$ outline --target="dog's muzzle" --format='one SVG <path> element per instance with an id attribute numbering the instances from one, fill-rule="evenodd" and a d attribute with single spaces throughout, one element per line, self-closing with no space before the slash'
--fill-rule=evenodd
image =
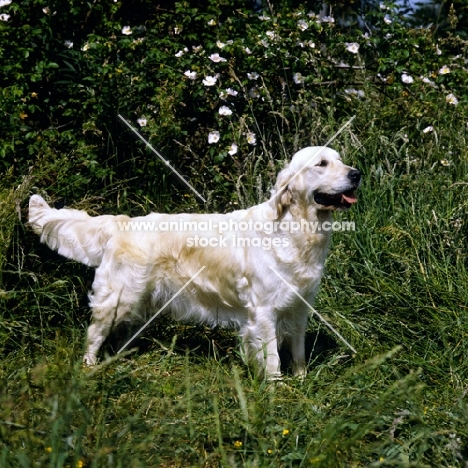
<path id="1" fill-rule="evenodd" d="M 357 198 L 354 192 L 358 187 L 361 181 L 361 172 L 355 168 L 349 171 L 347 178 L 350 180 L 350 187 L 345 191 L 333 194 L 329 194 L 320 192 L 314 192 L 314 199 L 317 204 L 338 209 L 343 209 L 350 208 L 353 204 L 357 202 Z"/>

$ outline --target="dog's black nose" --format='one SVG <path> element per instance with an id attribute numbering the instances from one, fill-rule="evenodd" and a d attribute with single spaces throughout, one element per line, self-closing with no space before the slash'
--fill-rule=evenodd
<path id="1" fill-rule="evenodd" d="M 357 183 L 360 181 L 361 177 L 361 172 L 358 170 L 353 169 L 348 173 L 348 177 L 353 183 Z"/>

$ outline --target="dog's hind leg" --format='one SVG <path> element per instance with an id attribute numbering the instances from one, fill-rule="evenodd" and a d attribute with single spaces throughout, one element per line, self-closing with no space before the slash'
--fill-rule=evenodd
<path id="1" fill-rule="evenodd" d="M 86 351 L 83 358 L 83 363 L 89 366 L 94 366 L 97 362 L 97 354 L 100 348 L 110 332 L 112 325 L 107 323 L 106 321 L 95 321 L 88 327 L 87 334 L 87 338 Z"/>
<path id="2" fill-rule="evenodd" d="M 95 365 L 97 361 L 97 354 L 102 345 L 113 329 L 123 321 L 129 318 L 133 309 L 138 303 L 139 294 L 130 282 L 126 285 L 120 284 L 118 288 L 115 284 L 110 288 L 111 283 L 108 279 L 107 271 L 97 269 L 95 279 L 93 286 L 93 292 L 90 296 L 90 306 L 92 310 L 92 322 L 87 331 L 87 340 L 86 351 L 82 362 L 88 365 Z"/>
<path id="3" fill-rule="evenodd" d="M 84 363 L 91 366 L 96 364 L 98 352 L 104 342 L 114 328 L 131 313 L 131 306 L 120 303 L 114 308 L 93 308 L 93 321 L 88 328 L 86 350 L 83 360 Z"/>

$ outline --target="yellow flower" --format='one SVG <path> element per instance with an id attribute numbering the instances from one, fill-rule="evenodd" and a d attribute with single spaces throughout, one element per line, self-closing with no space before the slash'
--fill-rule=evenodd
<path id="1" fill-rule="evenodd" d="M 37 98 L 38 96 L 39 95 L 35 92 L 32 92 L 31 95 L 32 98 Z"/>
<path id="2" fill-rule="evenodd" d="M 47 453 L 51 453 L 52 451 L 52 447 L 46 447 L 45 450 Z"/>
<path id="3" fill-rule="evenodd" d="M 268 454 L 272 454 L 273 452 L 273 450 L 272 449 L 268 449 L 267 452 Z"/>
<path id="4" fill-rule="evenodd" d="M 384 457 L 380 457 L 379 460 L 381 462 L 382 462 L 386 459 Z"/>
<path id="5" fill-rule="evenodd" d="M 83 468 L 84 466 L 84 462 L 82 460 L 78 460 L 77 465 L 76 463 L 76 468 Z"/>
<path id="6" fill-rule="evenodd" d="M 22 120 L 26 119 L 28 117 L 28 113 L 27 115 L 26 113 L 22 111 L 19 115 Z"/>
<path id="7" fill-rule="evenodd" d="M 237 441 L 234 442 L 234 447 L 238 448 L 242 447 L 242 442 L 237 440 Z"/>
<path id="8" fill-rule="evenodd" d="M 282 431 L 283 436 L 284 436 L 288 435 L 290 431 L 287 429 L 283 429 L 283 433 Z"/>

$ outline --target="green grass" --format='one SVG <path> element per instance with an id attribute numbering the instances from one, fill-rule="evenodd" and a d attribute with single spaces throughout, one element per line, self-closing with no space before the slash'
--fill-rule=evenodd
<path id="1" fill-rule="evenodd" d="M 2 354 L 0 369 L 0 467 L 52 466 L 123 467 L 307 466 L 330 467 L 386 466 L 391 467 L 464 467 L 468 458 L 468 411 L 466 399 L 468 314 L 466 233 L 468 192 L 466 142 L 462 132 L 454 132 L 449 143 L 461 152 L 448 168 L 438 161 L 445 159 L 444 149 L 429 142 L 406 144 L 402 132 L 382 138 L 380 130 L 367 126 L 357 133 L 358 142 L 345 133 L 334 146 L 344 151 L 350 163 L 362 168 L 365 176 L 356 207 L 335 217 L 356 222 L 356 232 L 335 233 L 316 307 L 359 351 L 355 356 L 315 318 L 310 319 L 307 343 L 311 353 L 308 375 L 303 382 L 287 376 L 280 385 L 256 380 L 237 354 L 235 333 L 166 323 L 159 324 L 140 343 L 140 350 L 117 358 L 110 348 L 109 357 L 95 369 L 85 369 L 80 364 L 88 316 L 86 297 L 93 271 L 62 259 L 40 246 L 36 237 L 17 222 L 9 231 L 10 245 L 4 266 L 0 330 Z M 256 166 L 246 161 L 248 181 L 238 189 L 251 201 L 258 195 Z"/>

